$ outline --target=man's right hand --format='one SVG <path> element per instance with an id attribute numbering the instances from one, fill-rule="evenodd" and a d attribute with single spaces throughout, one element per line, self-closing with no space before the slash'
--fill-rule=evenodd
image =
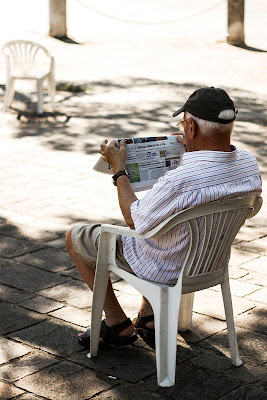
<path id="1" fill-rule="evenodd" d="M 124 170 L 125 170 L 126 166 L 126 156 L 127 158 L 126 144 L 125 140 L 121 140 L 119 145 L 120 147 L 116 147 L 116 141 L 111 141 L 109 145 L 107 140 L 105 140 L 101 143 L 99 152 L 102 156 L 103 160 L 110 164 L 113 170 L 114 174 L 119 171 Z"/>

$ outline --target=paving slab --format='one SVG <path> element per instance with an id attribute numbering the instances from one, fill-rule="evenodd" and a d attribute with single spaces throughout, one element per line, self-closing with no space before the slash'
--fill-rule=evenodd
<path id="1" fill-rule="evenodd" d="M 245 383 L 250 383 L 258 381 L 265 382 L 267 381 L 267 368 L 263 366 L 259 366 L 247 363 L 246 364 L 241 366 L 237 368 L 233 366 L 229 369 L 226 371 L 226 375 L 230 377 L 231 378 L 236 379 Z"/>
<path id="2" fill-rule="evenodd" d="M 16 305 L 14 305 L 1 301 L 0 304 L 0 334 L 6 334 L 35 324 L 45 319 L 46 317 L 37 313 L 22 308 Z"/>
<path id="3" fill-rule="evenodd" d="M 0 299 L 6 301 L 10 302 L 15 304 L 25 300 L 27 300 L 33 297 L 34 295 L 23 291 L 21 290 L 14 289 L 5 285 L 1 284 L 0 285 Z"/>
<path id="4" fill-rule="evenodd" d="M 249 273 L 241 277 L 240 282 L 244 282 L 256 284 L 257 285 L 266 287 L 267 285 L 267 275 L 265 274 L 249 271 Z"/>
<path id="5" fill-rule="evenodd" d="M 11 399 L 23 393 L 24 393 L 24 391 L 18 388 L 13 385 L 6 383 L 0 381 L 0 400 L 4 400 Z"/>
<path id="6" fill-rule="evenodd" d="M 65 361 L 61 362 L 44 369 L 41 371 L 17 381 L 18 387 L 28 390 L 38 395 L 54 400 L 64 400 L 68 399 L 73 400 L 83 400 L 90 398 L 98 393 L 110 388 L 116 384 L 114 380 L 89 370 L 85 369 L 78 365 Z"/>
<path id="7" fill-rule="evenodd" d="M 230 283 L 231 295 L 234 296 L 243 297 L 254 292 L 255 292 L 261 288 L 257 285 L 253 283 L 248 283 L 244 281 L 242 283 L 240 280 L 230 279 Z M 221 287 L 222 286 L 219 285 L 212 287 L 212 290 L 219 292 L 221 292 Z"/>
<path id="8" fill-rule="evenodd" d="M 243 269 L 238 267 L 230 266 L 229 269 L 229 275 L 230 279 L 238 279 L 244 277 L 249 274 L 249 272 Z"/>
<path id="9" fill-rule="evenodd" d="M 243 250 L 242 249 L 235 246 L 232 246 L 230 260 L 229 259 L 229 264 L 231 267 L 236 266 L 240 266 L 245 263 L 249 261 L 254 259 L 259 258 L 259 255 L 256 251 L 255 253 Z"/>
<path id="10" fill-rule="evenodd" d="M 267 288 L 264 287 L 259 289 L 253 293 L 250 294 L 246 296 L 246 298 L 257 301 L 262 303 L 267 304 Z"/>
<path id="11" fill-rule="evenodd" d="M 83 282 L 83 280 L 80 274 L 76 268 L 77 267 L 72 267 L 74 268 L 70 268 L 66 270 L 60 272 L 62 273 L 59 273 L 63 276 L 71 277 L 75 279 L 79 280 Z"/>
<path id="12" fill-rule="evenodd" d="M 200 341 L 203 339 L 207 338 L 212 335 L 226 329 L 226 322 L 209 316 L 196 313 L 193 313 L 192 320 L 192 325 L 190 330 L 183 332 L 178 333 L 189 343 L 195 343 Z"/>
<path id="13" fill-rule="evenodd" d="M 72 267 L 73 263 L 69 256 L 67 252 L 59 249 L 45 248 L 20 257 L 16 257 L 16 261 L 20 262 L 41 268 L 49 271 L 56 272 Z"/>
<path id="14" fill-rule="evenodd" d="M 77 335 L 81 330 L 76 326 L 59 320 L 52 319 L 41 322 L 42 323 L 31 326 L 22 330 L 19 330 L 8 336 L 16 340 L 35 347 L 42 350 L 58 356 L 65 357 L 82 349 L 78 342 Z"/>
<path id="15" fill-rule="evenodd" d="M 156 394 L 150 391 L 140 388 L 136 386 L 132 385 L 121 384 L 112 389 L 110 389 L 100 394 L 95 396 L 94 399 L 99 400 L 109 399 L 116 400 L 133 400 L 131 399 L 140 400 L 155 400 L 161 398 L 166 398 L 165 396 L 163 397 Z"/>
<path id="16" fill-rule="evenodd" d="M 5 224 L 0 224 L 0 233 L 6 236 L 10 236 L 19 239 L 34 240 L 34 242 L 40 242 L 42 243 L 47 241 L 56 240 L 58 236 L 57 233 L 50 231 L 44 231 L 46 230 L 41 231 L 25 225 L 17 224 L 16 225 L 9 223 L 3 223 Z"/>
<path id="17" fill-rule="evenodd" d="M 46 242 L 46 245 L 56 248 L 60 248 L 65 249 L 66 245 L 66 240 L 65 235 L 64 237 L 58 238 L 57 239 Z"/>
<path id="18" fill-rule="evenodd" d="M 231 391 L 224 396 L 219 399 L 222 400 L 230 400 L 245 399 L 250 400 L 248 399 L 258 400 L 262 400 L 266 399 L 266 392 L 263 388 L 259 388 L 242 385 L 235 389 Z"/>
<path id="19" fill-rule="evenodd" d="M 7 265 L 1 267 L 0 272 L 0 282 L 4 283 L 18 289 L 24 290 L 30 292 L 36 292 L 46 288 L 54 286 L 70 280 L 66 277 L 60 276 L 48 271 L 45 271 L 35 267 L 27 265 L 22 263 L 13 262 L 11 263 L 6 263 Z"/>
<path id="20" fill-rule="evenodd" d="M 241 268 L 243 268 L 243 269 L 255 272 L 262 274 L 267 274 L 267 267 L 266 269 L 267 261 L 267 257 L 265 256 L 261 256 L 254 259 L 243 264 Z"/>
<path id="21" fill-rule="evenodd" d="M 199 399 L 200 397 L 204 399 L 217 400 L 232 389 L 236 388 L 238 386 L 238 382 L 231 379 L 222 374 L 202 368 L 194 368 L 193 364 L 189 361 L 185 361 L 177 366 L 176 373 L 176 381 L 175 386 L 168 388 L 161 388 L 159 387 L 155 390 L 157 384 L 156 381 L 156 376 L 154 375 L 139 382 L 138 386 L 151 390 L 155 393 L 174 399 L 180 398 L 186 400 Z"/>
<path id="22" fill-rule="evenodd" d="M 22 356 L 31 352 L 32 348 L 28 346 L 18 343 L 13 340 L 9 340 L 3 337 L 0 337 L 0 364 L 3 364 L 9 361 Z"/>
<path id="23" fill-rule="evenodd" d="M 123 293 L 118 296 L 118 300 L 120 304 L 129 318 L 133 319 L 137 317 L 139 309 L 140 309 L 141 301 L 141 297 L 140 293 L 139 296 Z"/>
<path id="24" fill-rule="evenodd" d="M 41 247 L 41 246 L 36 243 L 20 239 L 9 237 L 2 235 L 0 235 L 0 255 L 4 257 L 11 258 L 36 250 Z"/>
<path id="25" fill-rule="evenodd" d="M 20 400 L 43 400 L 44 398 L 45 397 L 41 397 L 36 395 L 32 393 L 26 393 L 22 395 L 17 399 Z"/>
<path id="26" fill-rule="evenodd" d="M 74 307 L 66 306 L 68 307 L 59 308 L 61 309 L 49 313 L 50 316 L 58 318 L 63 320 L 64 321 L 72 323 L 76 325 L 78 325 L 84 328 L 88 328 L 91 324 L 91 313 L 85 310 L 77 309 L 79 308 Z"/>
<path id="27" fill-rule="evenodd" d="M 260 307 L 263 305 L 258 305 L 258 306 L 249 311 L 237 316 L 235 319 L 235 325 L 243 328 L 252 330 L 266 334 L 267 334 L 267 308 L 266 306 Z"/>
<path id="28" fill-rule="evenodd" d="M 25 356 L 6 365 L 0 367 L 0 379 L 4 380 L 8 382 L 14 382 L 26 376 L 30 375 L 43 369 L 51 365 L 60 362 L 55 358 L 50 355 L 46 354 L 36 351 L 32 351 L 32 353 Z"/>
<path id="29" fill-rule="evenodd" d="M 97 357 L 90 359 L 87 356 L 88 350 L 83 351 L 69 358 L 69 359 L 89 368 L 117 378 L 118 379 L 122 379 L 129 382 L 136 382 L 154 373 L 156 369 L 155 352 L 150 350 L 141 349 L 134 345 L 122 346 L 124 347 L 111 346 L 101 349 L 99 349 Z"/>
<path id="30" fill-rule="evenodd" d="M 203 352 L 196 357 L 191 358 L 190 361 L 193 365 L 197 366 L 213 371 L 219 372 L 223 372 L 231 367 L 232 364 L 230 359 L 226 357 L 222 354 L 211 350 L 205 349 L 205 352 Z"/>
<path id="31" fill-rule="evenodd" d="M 225 315 L 222 297 L 221 293 L 215 291 L 210 289 L 205 289 L 195 293 L 194 300 L 193 311 L 220 319 L 225 320 Z M 232 296 L 233 310 L 235 316 L 246 311 L 255 307 L 257 303 L 252 300 L 235 296 Z"/>
<path id="32" fill-rule="evenodd" d="M 240 357 L 244 363 L 247 363 L 262 366 L 266 361 L 267 356 L 265 351 L 266 347 L 266 335 L 256 332 L 241 328 L 237 328 L 236 330 L 239 349 Z M 228 339 L 227 331 L 223 331 L 216 334 L 211 337 L 200 343 L 200 346 L 211 349 L 217 349 L 230 358 L 229 342 Z"/>
<path id="33" fill-rule="evenodd" d="M 28 300 L 23 301 L 18 304 L 21 306 L 37 312 L 45 314 L 58 309 L 64 307 L 64 304 L 54 300 L 40 296 L 34 296 L 34 297 Z"/>
<path id="34" fill-rule="evenodd" d="M 80 308 L 85 308 L 89 309 L 91 307 L 92 299 L 92 293 L 84 282 L 73 280 L 53 287 L 48 289 L 45 289 L 37 293 L 37 294 L 60 301 L 63 299 L 68 304 L 75 307 Z M 68 279 L 62 276 L 63 281 Z"/>

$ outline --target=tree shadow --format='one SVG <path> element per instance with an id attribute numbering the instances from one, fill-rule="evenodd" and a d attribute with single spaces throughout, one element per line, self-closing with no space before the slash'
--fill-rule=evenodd
<path id="1" fill-rule="evenodd" d="M 72 44 L 80 45 L 81 43 L 75 41 L 67 36 L 52 36 L 56 39 L 65 43 Z"/>
<path id="2" fill-rule="evenodd" d="M 240 48 L 246 50 L 254 52 L 265 52 L 263 53 L 267 52 L 266 50 L 261 49 L 249 46 L 244 43 L 245 44 L 233 44 L 232 46 Z"/>
<path id="3" fill-rule="evenodd" d="M 181 106 L 191 93 L 203 85 L 190 83 L 181 84 L 140 78 L 131 78 L 127 77 L 111 81 L 82 82 L 85 87 L 90 87 L 89 91 L 78 93 L 58 92 L 57 113 L 45 113 L 41 116 L 17 110 L 19 124 L 16 128 L 13 136 L 19 139 L 24 137 L 31 136 L 37 137 L 41 144 L 51 149 L 67 151 L 80 151 L 87 154 L 97 154 L 101 139 L 125 138 L 139 136 L 149 136 L 166 135 L 174 133 L 176 120 L 172 119 L 172 113 Z M 263 174 L 267 173 L 266 154 L 266 143 L 265 134 L 267 123 L 267 98 L 265 94 L 257 94 L 241 89 L 225 87 L 225 89 L 234 100 L 239 111 L 235 127 L 233 138 L 241 147 L 250 150 L 256 156 Z M 18 93 L 17 98 L 21 100 L 23 95 Z"/>

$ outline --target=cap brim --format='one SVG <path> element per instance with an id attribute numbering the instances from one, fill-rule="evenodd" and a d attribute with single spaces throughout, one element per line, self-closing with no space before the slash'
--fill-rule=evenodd
<path id="1" fill-rule="evenodd" d="M 185 111 L 184 108 L 184 106 L 182 107 L 175 112 L 173 113 L 173 117 L 175 117 L 181 113 Z"/>

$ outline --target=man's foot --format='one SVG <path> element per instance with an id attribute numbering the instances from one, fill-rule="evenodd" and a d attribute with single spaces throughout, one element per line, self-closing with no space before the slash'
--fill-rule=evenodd
<path id="1" fill-rule="evenodd" d="M 154 320 L 154 316 L 153 314 L 148 316 L 140 316 L 140 312 L 137 318 L 133 320 L 133 323 L 135 327 L 136 332 L 143 338 L 145 342 L 151 346 L 155 346 L 155 337 Z"/>
<path id="2" fill-rule="evenodd" d="M 102 320 L 100 334 L 99 347 L 103 347 L 107 345 L 111 345 L 121 346 L 131 344 L 138 339 L 138 338 L 135 332 L 133 332 L 132 323 L 129 318 L 123 322 L 117 325 L 110 327 L 108 327 L 104 319 L 103 322 Z M 78 334 L 78 340 L 81 345 L 87 348 L 90 348 L 90 328 L 86 332 Z"/>

